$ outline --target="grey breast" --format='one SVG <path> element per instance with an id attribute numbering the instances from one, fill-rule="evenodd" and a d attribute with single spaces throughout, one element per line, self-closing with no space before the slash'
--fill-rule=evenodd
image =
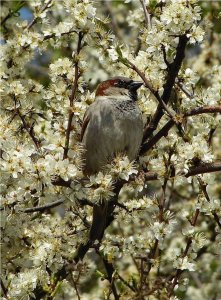
<path id="1" fill-rule="evenodd" d="M 89 117 L 89 122 L 83 137 L 83 143 L 86 149 L 85 158 L 85 165 L 88 173 L 93 173 L 97 172 L 112 158 L 118 153 L 125 153 L 129 158 L 131 160 L 135 159 L 138 153 L 141 144 L 143 131 L 143 125 L 141 112 L 136 104 L 128 98 L 125 101 L 112 99 L 107 99 L 106 98 L 97 100 L 91 105 L 86 113 L 86 117 Z"/>

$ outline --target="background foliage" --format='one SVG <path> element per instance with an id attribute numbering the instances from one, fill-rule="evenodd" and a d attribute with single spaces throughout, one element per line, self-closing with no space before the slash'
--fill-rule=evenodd
<path id="1" fill-rule="evenodd" d="M 1 121 L 1 200 L 2 260 L 1 291 L 3 299 L 215 299 L 221 299 L 221 182 L 221 130 L 220 123 L 221 102 L 220 1 L 177 0 L 157 1 L 93 1 L 87 0 L 37 1 L 2 1 L 1 12 Z M 98 82 L 117 75 L 122 75 L 144 81 L 144 86 L 140 90 L 138 103 L 143 113 L 144 137 L 139 157 L 136 162 L 129 162 L 127 157 L 119 156 L 97 175 L 85 178 L 82 173 L 82 147 L 79 136 L 84 112 L 94 100 L 94 90 Z M 103 240 L 87 249 L 85 257 L 79 251 L 79 246 L 87 240 L 92 216 L 93 205 L 104 198 L 113 208 Z"/>

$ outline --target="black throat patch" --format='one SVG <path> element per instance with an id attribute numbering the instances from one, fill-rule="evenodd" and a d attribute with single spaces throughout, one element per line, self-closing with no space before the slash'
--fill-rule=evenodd
<path id="1" fill-rule="evenodd" d="M 137 91 L 131 90 L 129 90 L 129 94 L 130 98 L 134 101 L 137 101 Z"/>

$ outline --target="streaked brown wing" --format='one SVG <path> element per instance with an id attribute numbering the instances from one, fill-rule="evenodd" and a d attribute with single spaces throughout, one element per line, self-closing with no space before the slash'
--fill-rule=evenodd
<path id="1" fill-rule="evenodd" d="M 88 115 L 86 116 L 85 114 L 83 121 L 81 132 L 80 141 L 82 142 L 84 134 L 90 120 L 89 116 Z"/>

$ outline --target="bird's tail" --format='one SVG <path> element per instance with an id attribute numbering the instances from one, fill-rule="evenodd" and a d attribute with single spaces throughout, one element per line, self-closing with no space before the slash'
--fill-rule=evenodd
<path id="1" fill-rule="evenodd" d="M 107 201 L 102 201 L 104 202 L 94 205 L 93 210 L 93 215 L 92 224 L 90 229 L 89 238 L 91 242 L 93 242 L 97 240 L 100 241 L 103 237 L 107 222 L 108 203 Z"/>
<path id="2" fill-rule="evenodd" d="M 75 253 L 74 257 L 73 261 L 74 260 L 76 264 L 81 260 L 83 260 L 84 257 L 87 252 L 91 246 L 91 243 L 89 239 L 86 243 L 80 244 L 76 252 Z"/>
<path id="3" fill-rule="evenodd" d="M 109 226 L 109 225 L 113 219 L 113 213 L 115 205 L 116 200 L 114 196 L 114 201 L 103 201 L 102 203 L 96 204 L 94 205 L 93 210 L 93 217 L 91 226 L 88 239 L 85 243 L 79 245 L 74 258 L 75 263 L 78 263 L 79 260 L 82 260 L 89 249 L 93 244 L 96 240 L 101 241 L 103 237 L 105 229 Z"/>
<path id="4" fill-rule="evenodd" d="M 105 200 L 101 203 L 97 204 L 94 205 L 93 210 L 93 215 L 92 222 L 89 234 L 89 237 L 86 243 L 84 243 L 80 244 L 75 254 L 74 259 L 75 263 L 78 263 L 79 260 L 82 260 L 89 249 L 93 244 L 93 242 L 97 240 L 100 241 L 102 240 L 106 226 L 107 222 L 108 204 Z"/>

